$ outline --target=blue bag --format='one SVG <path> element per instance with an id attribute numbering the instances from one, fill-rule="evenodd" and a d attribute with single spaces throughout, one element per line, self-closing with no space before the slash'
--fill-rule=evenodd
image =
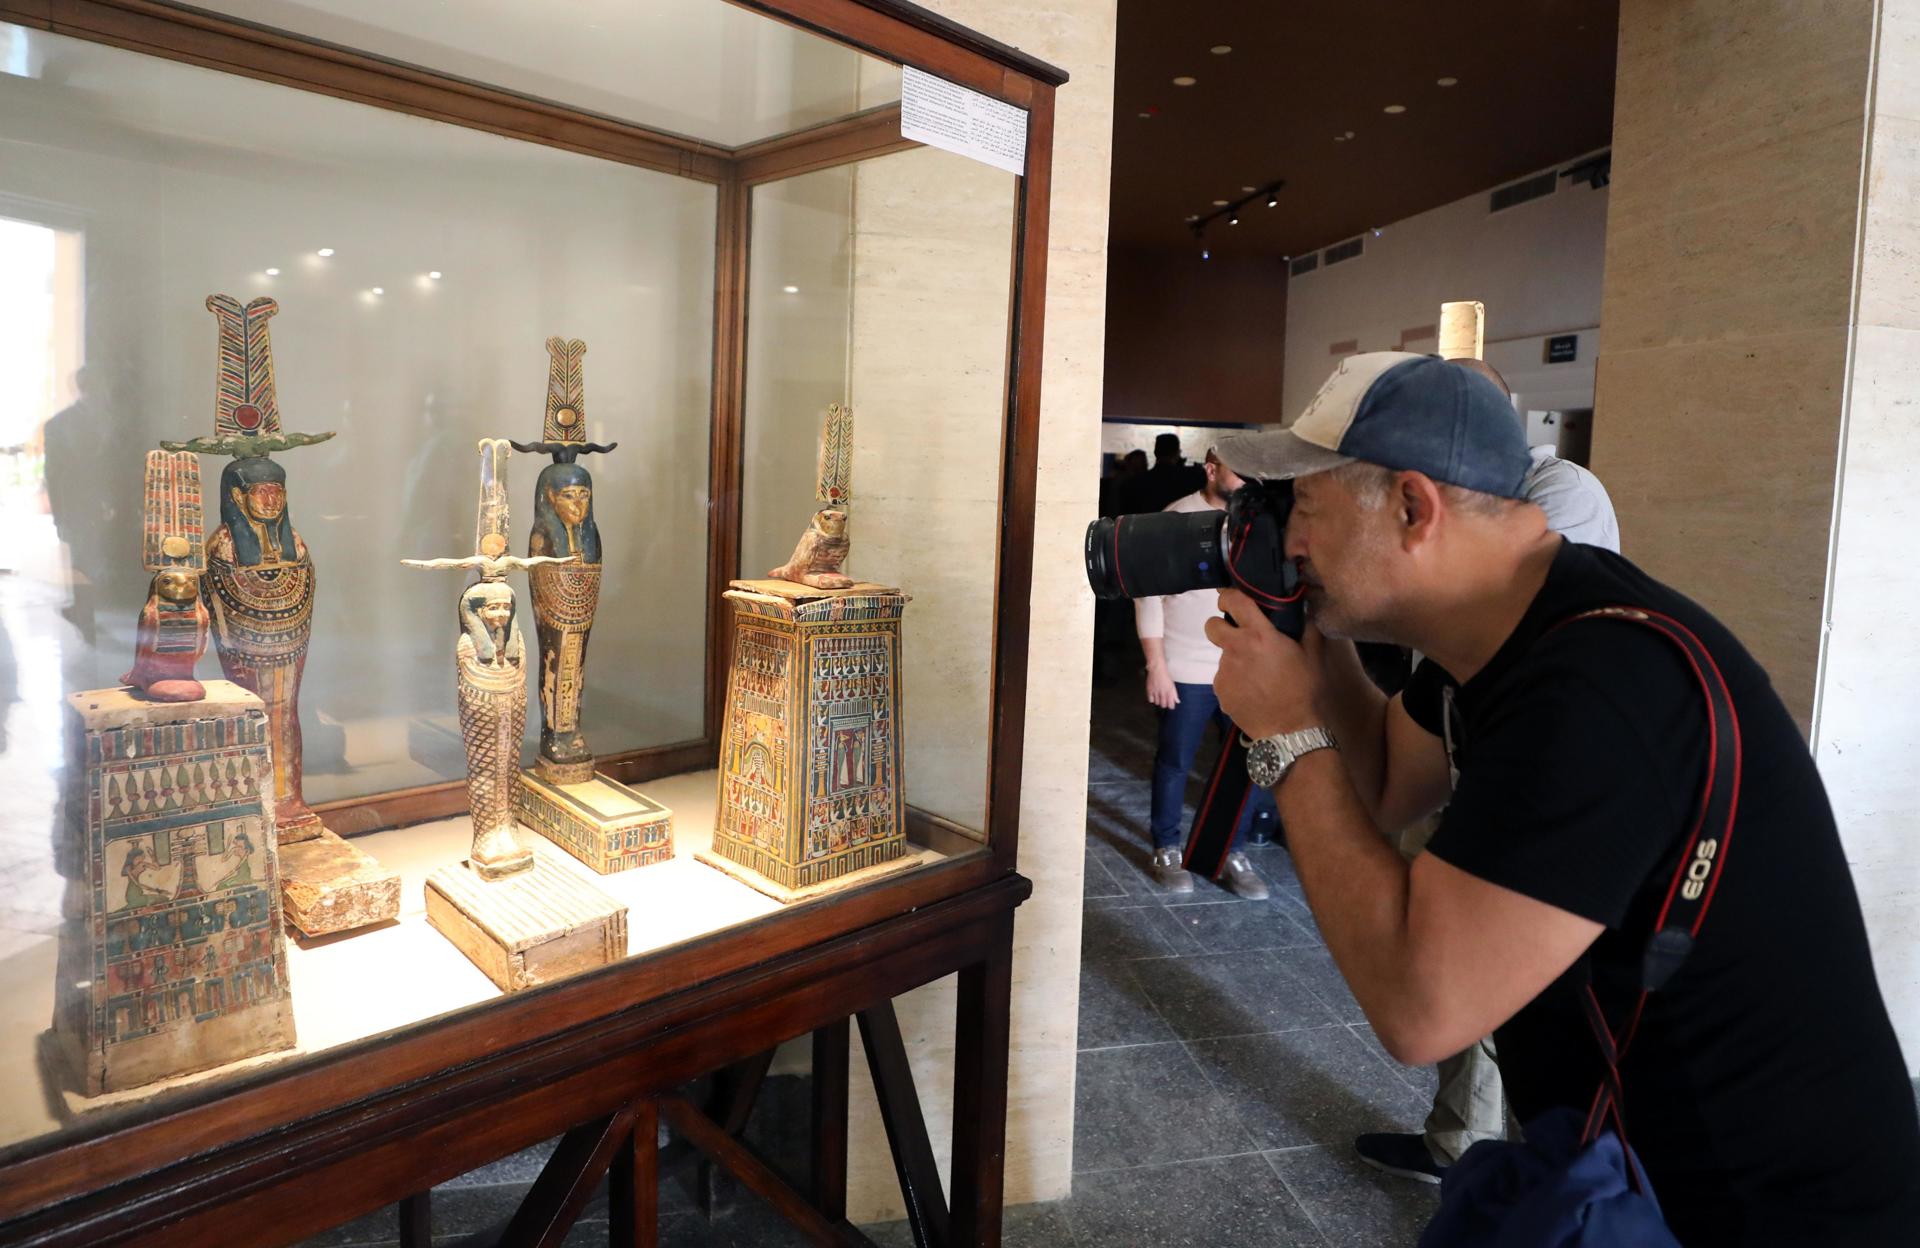
<path id="1" fill-rule="evenodd" d="M 1576 615 L 1560 624 L 1591 618 L 1618 619 L 1650 626 L 1679 646 L 1706 696 L 1709 750 L 1699 810 L 1644 953 L 1639 998 L 1618 1038 L 1607 1022 L 1589 982 L 1582 995 L 1583 1010 L 1605 1063 L 1603 1081 L 1586 1116 L 1567 1106 L 1546 1111 L 1524 1125 L 1524 1142 L 1484 1140 L 1472 1146 L 1443 1176 L 1440 1208 L 1420 1238 L 1417 1248 L 1681 1248 L 1665 1222 L 1650 1183 L 1629 1145 L 1621 1108 L 1620 1061 L 1634 1036 L 1649 994 L 1662 988 L 1690 951 L 1716 887 L 1733 830 L 1741 767 L 1740 733 L 1729 689 L 1703 642 L 1673 618 L 1637 607 L 1606 607 Z"/>
<path id="2" fill-rule="evenodd" d="M 1678 1248 L 1638 1165 L 1617 1135 L 1607 1131 L 1586 1143 L 1579 1111 L 1560 1107 L 1541 1114 L 1525 1125 L 1525 1143 L 1485 1140 L 1473 1145 L 1444 1175 L 1441 1208 L 1419 1239 L 1419 1248 L 1649 1248 Z"/>

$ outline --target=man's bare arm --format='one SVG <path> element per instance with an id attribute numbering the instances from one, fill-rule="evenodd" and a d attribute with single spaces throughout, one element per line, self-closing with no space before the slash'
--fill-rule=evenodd
<path id="1" fill-rule="evenodd" d="M 1492 1031 L 1561 975 L 1598 938 L 1602 925 L 1469 875 L 1431 854 L 1422 854 L 1410 868 L 1374 829 L 1335 751 L 1319 751 L 1298 761 L 1276 789 L 1281 818 L 1307 900 L 1335 961 L 1388 1053 L 1410 1065 L 1431 1064 L 1458 1052 Z"/>
<path id="2" fill-rule="evenodd" d="M 1292 857 L 1310 905 L 1336 963 L 1389 1053 L 1408 1064 L 1427 1064 L 1451 1055 L 1493 1030 L 1565 971 L 1602 931 L 1599 924 L 1479 879 L 1425 853 L 1410 868 L 1380 835 L 1337 750 L 1309 753 L 1292 767 L 1275 790 Z M 1215 686 L 1224 710 L 1251 736 L 1264 737 L 1325 722 L 1319 664 L 1291 640 L 1281 636 L 1242 593 L 1225 591 L 1220 605 L 1239 627 L 1209 620 L 1207 634 L 1223 651 Z"/>

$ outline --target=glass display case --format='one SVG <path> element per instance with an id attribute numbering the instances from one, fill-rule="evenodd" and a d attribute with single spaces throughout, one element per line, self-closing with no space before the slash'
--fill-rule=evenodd
<path id="1" fill-rule="evenodd" d="M 142 0 L 0 0 L 0 505 L 8 538 L 0 603 L 9 674 L 0 759 L 11 865 L 0 915 L 0 1168 L 4 1220 L 141 1174 L 191 1120 L 202 1142 L 250 1139 L 518 1040 L 533 1046 L 637 1003 L 708 988 L 1012 877 L 1024 690 L 1051 99 L 1064 75 L 910 5 L 849 0 L 627 4 L 402 6 L 359 0 L 225 0 L 191 10 Z M 194 630 L 168 570 L 205 604 L 199 699 L 164 699 Z"/>

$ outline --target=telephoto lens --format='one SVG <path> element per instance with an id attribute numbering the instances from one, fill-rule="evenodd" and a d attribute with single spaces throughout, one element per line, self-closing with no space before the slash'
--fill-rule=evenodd
<path id="1" fill-rule="evenodd" d="M 1207 587 L 1223 588 L 1230 584 L 1230 572 L 1223 554 L 1222 534 L 1227 512 L 1213 510 L 1193 512 L 1156 512 L 1100 518 L 1089 525 L 1086 535 L 1085 558 L 1089 582 L 1096 596 L 1109 599 L 1136 598 L 1175 594 Z"/>

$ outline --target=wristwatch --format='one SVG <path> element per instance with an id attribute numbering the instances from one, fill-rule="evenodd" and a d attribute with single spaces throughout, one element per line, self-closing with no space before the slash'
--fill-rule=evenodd
<path id="1" fill-rule="evenodd" d="M 1279 783 L 1296 762 L 1307 754 L 1320 749 L 1337 749 L 1337 742 L 1330 731 L 1323 727 L 1313 727 L 1254 740 L 1242 735 L 1242 742 L 1248 748 L 1246 768 L 1249 779 L 1256 785 L 1269 788 Z"/>

